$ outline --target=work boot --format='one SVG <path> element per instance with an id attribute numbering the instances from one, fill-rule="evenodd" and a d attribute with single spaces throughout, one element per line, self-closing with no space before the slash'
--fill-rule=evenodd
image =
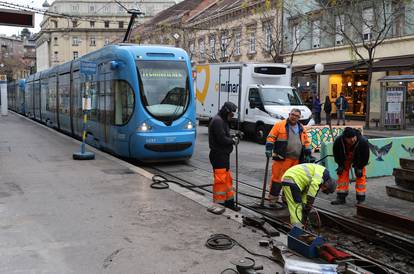
<path id="1" fill-rule="evenodd" d="M 356 195 L 357 204 L 361 204 L 365 202 L 365 195 Z"/>
<path id="2" fill-rule="evenodd" d="M 234 199 L 229 200 L 225 201 L 224 206 L 225 207 L 235 211 L 240 211 L 241 209 L 241 207 L 237 206 L 236 205 Z"/>
<path id="3" fill-rule="evenodd" d="M 332 205 L 336 205 L 345 204 L 346 202 L 346 195 L 339 193 L 338 193 L 336 198 L 337 199 L 331 202 Z"/>

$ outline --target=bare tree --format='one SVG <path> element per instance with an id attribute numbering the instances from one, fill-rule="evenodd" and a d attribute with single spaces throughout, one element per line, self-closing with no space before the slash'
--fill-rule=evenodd
<path id="1" fill-rule="evenodd" d="M 366 106 L 365 127 L 369 129 L 370 115 L 370 105 L 373 64 L 377 47 L 381 45 L 385 39 L 390 38 L 393 27 L 400 23 L 401 19 L 404 15 L 406 1 L 402 0 L 345 0 L 341 1 L 337 0 L 318 0 L 317 2 L 320 15 L 324 25 L 322 29 L 327 34 L 335 37 L 335 44 L 348 44 L 359 61 L 367 68 L 368 82 L 367 89 Z"/>

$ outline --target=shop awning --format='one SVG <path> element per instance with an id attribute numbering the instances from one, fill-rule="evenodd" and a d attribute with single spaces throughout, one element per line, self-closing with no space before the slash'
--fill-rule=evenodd
<path id="1" fill-rule="evenodd" d="M 404 55 L 402 56 L 397 56 L 382 58 L 374 63 L 373 68 L 374 71 L 388 71 L 393 70 L 397 71 L 404 70 L 409 70 L 414 69 L 414 55 Z"/>
<path id="2" fill-rule="evenodd" d="M 329 74 L 342 73 L 345 71 L 349 70 L 353 70 L 359 68 L 364 64 L 360 61 L 356 62 L 349 61 L 345 61 L 343 62 L 324 63 L 324 70 L 321 74 Z M 301 66 L 293 67 L 293 75 L 313 74 L 315 73 L 314 69 L 314 65 L 307 65 L 305 66 Z"/>
<path id="3" fill-rule="evenodd" d="M 385 82 L 414 82 L 414 75 L 393 75 L 389 76 L 385 76 L 379 79 L 378 80 L 378 81 Z"/>

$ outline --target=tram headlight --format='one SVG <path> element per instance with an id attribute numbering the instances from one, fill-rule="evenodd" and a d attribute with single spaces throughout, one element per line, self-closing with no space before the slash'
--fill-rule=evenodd
<path id="1" fill-rule="evenodd" d="M 188 121 L 184 127 L 184 129 L 191 130 L 194 128 L 194 124 L 190 121 Z"/>
<path id="2" fill-rule="evenodd" d="M 137 130 L 141 132 L 146 132 L 151 130 L 153 128 L 146 123 L 144 121 L 138 128 Z"/>

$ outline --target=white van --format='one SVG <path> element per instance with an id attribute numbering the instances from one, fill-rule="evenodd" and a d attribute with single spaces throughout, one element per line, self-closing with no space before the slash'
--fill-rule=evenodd
<path id="1" fill-rule="evenodd" d="M 208 123 L 226 101 L 230 101 L 234 103 L 238 106 L 238 111 L 232 124 L 232 128 L 239 128 L 246 134 L 253 136 L 260 143 L 264 143 L 268 134 L 274 123 L 287 118 L 292 108 L 297 108 L 301 110 L 301 115 L 300 122 L 304 125 L 313 125 L 312 113 L 302 102 L 299 96 L 291 85 L 291 69 L 288 65 L 272 63 L 267 64 L 263 63 L 221 63 L 215 64 L 197 65 L 195 82 L 196 92 L 196 111 L 200 124 L 204 123 Z"/>

